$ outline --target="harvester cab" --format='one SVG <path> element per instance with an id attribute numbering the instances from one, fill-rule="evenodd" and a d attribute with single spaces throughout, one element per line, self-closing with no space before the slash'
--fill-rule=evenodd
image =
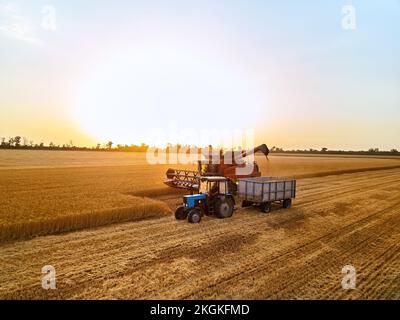
<path id="1" fill-rule="evenodd" d="M 176 209 L 175 214 L 175 218 L 179 220 L 183 220 L 187 218 L 190 223 L 199 223 L 203 215 L 211 215 L 215 214 L 218 218 L 227 218 L 232 216 L 235 203 L 233 195 L 229 192 L 228 185 L 229 180 L 227 178 L 219 176 L 212 176 L 208 177 L 201 177 L 199 180 L 199 194 L 185 195 L 183 198 L 183 204 Z"/>

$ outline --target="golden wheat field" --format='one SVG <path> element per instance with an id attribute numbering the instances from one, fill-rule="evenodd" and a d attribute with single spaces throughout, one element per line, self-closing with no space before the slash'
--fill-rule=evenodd
<path id="1" fill-rule="evenodd" d="M 303 156 L 271 155 L 268 162 L 262 157 L 256 157 L 263 175 L 292 176 L 298 179 L 297 195 L 291 209 L 284 210 L 276 206 L 270 214 L 262 214 L 255 208 L 238 208 L 232 218 L 221 220 L 206 216 L 198 226 L 173 219 L 173 208 L 181 202 L 182 193 L 162 184 L 168 165 L 147 165 L 143 154 L 90 152 L 0 151 L 0 297 L 4 299 L 108 299 L 152 299 L 156 298 L 179 299 L 218 298 L 267 299 L 284 298 L 295 299 L 400 298 L 400 158 L 330 156 Z M 48 291 L 41 288 L 41 268 L 46 265 L 54 266 L 57 273 L 57 289 Z M 357 287 L 353 290 L 342 290 L 342 267 L 351 264 L 357 271 Z M 192 167 L 177 165 L 172 167 Z"/>

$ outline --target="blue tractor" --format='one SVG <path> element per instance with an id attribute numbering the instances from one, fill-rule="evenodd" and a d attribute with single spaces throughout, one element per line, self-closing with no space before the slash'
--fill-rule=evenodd
<path id="1" fill-rule="evenodd" d="M 176 219 L 183 220 L 187 218 L 190 223 L 199 223 L 203 215 L 214 215 L 219 218 L 227 218 L 232 216 L 234 209 L 235 201 L 233 195 L 229 192 L 228 185 L 229 181 L 227 178 L 218 176 L 211 176 L 207 177 L 200 177 L 199 192 L 200 193 L 191 195 L 185 195 L 183 198 L 183 204 L 176 209 L 175 214 Z"/>

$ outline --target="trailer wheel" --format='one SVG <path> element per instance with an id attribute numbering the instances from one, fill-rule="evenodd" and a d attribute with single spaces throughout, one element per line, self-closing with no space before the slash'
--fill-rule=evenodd
<path id="1" fill-rule="evenodd" d="M 251 201 L 243 200 L 242 203 L 241 207 L 242 205 L 243 209 L 244 207 L 248 207 L 252 206 L 252 202 Z"/>
<path id="2" fill-rule="evenodd" d="M 231 217 L 233 214 L 234 208 L 234 204 L 232 199 L 228 197 L 226 197 L 217 200 L 215 206 L 215 212 L 217 217 L 221 219 Z"/>
<path id="3" fill-rule="evenodd" d="M 271 202 L 265 202 L 261 204 L 260 208 L 263 213 L 269 213 L 271 211 L 272 207 Z"/>
<path id="4" fill-rule="evenodd" d="M 176 208 L 175 214 L 175 218 L 178 220 L 182 220 L 186 219 L 188 214 L 187 211 L 184 206 L 180 206 Z"/>
<path id="5" fill-rule="evenodd" d="M 286 209 L 291 207 L 292 200 L 290 199 L 285 199 L 283 202 L 283 208 L 284 208 Z"/>
<path id="6" fill-rule="evenodd" d="M 188 216 L 188 221 L 191 223 L 199 223 L 201 219 L 201 211 L 198 209 L 193 209 L 189 211 Z"/>

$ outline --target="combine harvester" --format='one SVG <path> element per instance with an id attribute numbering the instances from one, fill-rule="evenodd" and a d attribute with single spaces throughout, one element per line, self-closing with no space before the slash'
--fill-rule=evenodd
<path id="1" fill-rule="evenodd" d="M 292 201 L 296 194 L 296 180 L 287 178 L 269 177 L 261 177 L 261 173 L 255 161 L 252 170 L 249 174 L 243 175 L 238 175 L 236 170 L 239 168 L 244 168 L 247 164 L 241 160 L 249 155 L 253 154 L 260 151 L 267 157 L 269 153 L 268 147 L 264 143 L 252 150 L 239 152 L 229 151 L 224 153 L 220 152 L 220 163 L 216 164 L 212 162 L 212 152 L 207 160 L 198 162 L 198 171 L 189 171 L 172 169 L 168 169 L 167 174 L 168 180 L 164 182 L 172 187 L 190 190 L 192 194 L 183 196 L 183 204 L 176 209 L 174 217 L 178 220 L 188 219 L 189 223 L 199 223 L 203 215 L 214 215 L 219 218 L 230 218 L 233 214 L 236 200 L 242 201 L 242 207 L 257 206 L 265 213 L 271 212 L 272 203 L 277 202 L 281 203 L 284 208 L 290 208 Z"/>
<path id="2" fill-rule="evenodd" d="M 239 178 L 260 177 L 261 173 L 256 162 L 253 163 L 253 170 L 249 174 L 237 176 L 237 169 L 245 168 L 248 164 L 242 160 L 250 155 L 261 151 L 266 157 L 267 161 L 268 159 L 269 150 L 266 144 L 261 145 L 248 151 L 228 151 L 224 153 L 213 154 L 211 149 L 209 154 L 205 156 L 206 160 L 198 161 L 198 171 L 193 171 L 174 169 L 168 169 L 166 173 L 167 179 L 164 183 L 171 187 L 183 189 L 186 189 L 192 192 L 198 192 L 200 185 L 200 179 L 203 177 L 226 177 L 229 191 L 234 194 L 237 190 L 237 182 Z M 219 164 L 213 163 L 213 158 L 219 158 Z"/>

